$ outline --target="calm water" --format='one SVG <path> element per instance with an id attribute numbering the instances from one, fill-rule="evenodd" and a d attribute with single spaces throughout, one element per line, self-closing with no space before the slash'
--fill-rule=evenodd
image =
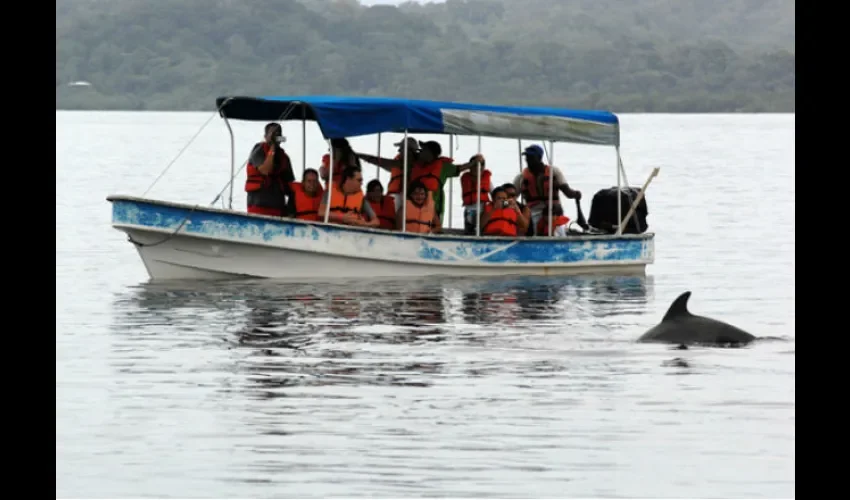
<path id="1" fill-rule="evenodd" d="M 280 497 L 377 496 L 652 497 L 793 497 L 795 485 L 795 281 L 794 274 L 795 119 L 793 115 L 623 116 L 623 158 L 631 185 L 641 185 L 654 165 L 662 168 L 647 193 L 650 228 L 657 232 L 657 259 L 645 278 L 462 279 L 407 282 L 286 285 L 264 282 L 152 285 L 132 245 L 110 225 L 109 193 L 142 194 L 213 113 L 57 113 L 57 200 L 56 471 L 57 497 Z M 691 310 L 730 321 L 760 336 L 779 337 L 744 349 L 698 349 L 683 351 L 632 342 L 660 319 L 673 299 L 692 289 Z M 157 198 L 209 204 L 229 179 L 229 134 L 215 118 L 147 195 Z M 614 153 L 607 148 L 558 145 L 554 161 L 583 193 L 586 216 L 595 191 L 616 184 Z M 482 149 L 497 180 L 507 183 L 518 171 L 516 141 L 484 139 Z M 236 124 L 237 169 L 262 133 L 262 123 Z M 296 166 L 303 164 L 299 122 L 287 127 L 287 148 Z M 316 167 L 325 149 L 314 126 L 308 126 L 307 165 Z M 453 155 L 463 161 L 478 150 L 475 138 L 461 138 Z M 234 207 L 244 208 L 243 171 L 237 176 Z M 355 149 L 376 151 L 376 138 L 352 139 Z M 665 367 L 665 361 L 682 356 L 691 368 Z M 383 136 L 382 151 L 388 156 L 398 136 Z M 455 180 L 455 226 L 460 225 L 459 186 Z"/>

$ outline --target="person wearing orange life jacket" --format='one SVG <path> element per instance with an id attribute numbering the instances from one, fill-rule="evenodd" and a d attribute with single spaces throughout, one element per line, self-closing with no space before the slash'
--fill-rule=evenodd
<path id="1" fill-rule="evenodd" d="M 325 192 L 318 209 L 320 220 L 324 222 L 324 216 L 329 206 L 329 222 L 358 226 L 377 227 L 380 223 L 376 215 L 367 201 L 362 190 L 363 177 L 360 167 L 349 166 L 343 171 L 342 178 L 339 184 L 331 184 L 330 189 Z"/>
<path id="2" fill-rule="evenodd" d="M 394 144 L 398 149 L 398 153 L 394 158 L 390 159 L 362 153 L 356 153 L 357 157 L 362 160 L 375 165 L 384 170 L 390 173 L 390 180 L 387 187 L 387 195 L 395 199 L 395 211 L 400 210 L 402 199 L 402 186 L 404 178 L 404 172 L 403 168 L 404 158 L 404 151 L 407 150 L 407 161 L 408 179 L 410 178 L 410 174 L 413 164 L 417 162 L 420 150 L 420 144 L 415 138 L 408 136 L 406 139 Z"/>
<path id="3" fill-rule="evenodd" d="M 518 195 L 517 188 L 511 183 L 502 184 L 502 187 L 505 191 L 508 200 L 511 201 L 511 200 L 515 201 L 523 216 L 526 220 L 531 221 L 531 213 L 529 208 L 524 204 L 518 200 Z M 534 236 L 535 228 L 529 223 L 524 236 Z"/>
<path id="4" fill-rule="evenodd" d="M 402 195 L 403 171 L 401 167 L 403 162 L 403 148 L 405 144 L 408 148 L 408 187 L 415 181 L 421 181 L 434 199 L 437 212 L 442 222 L 445 206 L 444 185 L 449 178 L 458 177 L 462 172 L 471 168 L 475 162 L 471 162 L 461 165 L 455 165 L 452 159 L 442 156 L 442 149 L 438 142 L 432 141 L 417 143 L 409 136 L 407 143 L 396 143 L 400 148 L 400 154 L 393 160 L 382 159 L 369 155 L 361 154 L 357 155 L 365 161 L 378 165 L 385 169 L 389 166 L 398 168 L 391 169 L 391 180 L 387 190 L 388 194 L 393 193 L 396 200 L 396 212 L 401 209 Z M 414 152 L 411 148 L 418 146 L 418 150 Z M 415 160 L 409 159 L 415 154 Z"/>
<path id="5" fill-rule="evenodd" d="M 476 234 L 476 223 L 479 218 L 479 197 L 482 210 L 484 206 L 491 201 L 490 197 L 491 185 L 491 171 L 485 168 L 486 164 L 482 156 L 480 163 L 476 161 L 475 165 L 480 165 L 480 168 L 473 167 L 470 171 L 464 173 L 460 178 L 462 193 L 462 203 L 464 210 L 464 233 L 468 235 L 472 235 Z M 480 192 L 476 197 L 476 191 L 478 183 L 478 175 L 479 171 L 481 175 Z M 471 162 L 477 159 L 474 155 L 470 160 Z"/>
<path id="6" fill-rule="evenodd" d="M 342 173 L 345 167 L 350 166 L 361 166 L 360 162 L 356 154 L 351 147 L 347 139 L 343 138 L 334 138 L 330 140 L 330 146 L 333 150 L 334 165 L 333 172 L 333 184 L 338 184 L 342 177 Z M 325 153 L 322 158 L 319 172 L 322 180 L 327 187 L 330 167 L 330 153 Z"/>
<path id="7" fill-rule="evenodd" d="M 452 158 L 442 156 L 442 149 L 439 143 L 435 141 L 428 141 L 421 144 L 421 149 L 418 157 L 418 161 L 411 169 L 410 182 L 421 181 L 434 199 L 436 210 L 441 222 L 445 211 L 445 197 L 444 186 L 448 179 L 461 176 L 461 173 L 472 168 L 476 165 L 479 159 L 483 161 L 483 157 L 475 154 L 469 162 L 459 165 L 455 164 Z"/>
<path id="8" fill-rule="evenodd" d="M 273 122 L 266 125 L 264 141 L 255 144 L 249 157 L 246 168 L 247 174 L 245 189 L 247 193 L 247 211 L 250 213 L 277 216 L 283 216 L 286 205 L 286 196 L 290 194 L 290 183 L 295 180 L 290 159 L 284 150 L 279 145 L 283 142 L 282 129 L 279 124 Z"/>
<path id="9" fill-rule="evenodd" d="M 379 180 L 375 179 L 367 183 L 366 196 L 368 201 L 380 222 L 380 228 L 390 230 L 396 229 L 396 213 L 394 201 L 392 197 L 383 195 L 383 186 Z"/>
<path id="10" fill-rule="evenodd" d="M 552 209 L 553 219 L 553 233 L 555 237 L 567 237 L 566 228 L 570 221 L 568 217 L 564 215 L 563 208 L 559 205 L 553 205 Z M 549 236 L 549 232 L 548 207 L 544 207 L 542 214 L 537 224 L 536 230 L 536 234 L 540 236 Z"/>
<path id="11" fill-rule="evenodd" d="M 485 206 L 480 221 L 482 229 L 481 234 L 488 236 L 509 236 L 514 237 L 518 235 L 524 235 L 529 222 L 522 213 L 517 204 L 516 200 L 509 200 L 503 187 L 499 186 L 494 189 L 492 193 L 492 201 Z"/>
<path id="12" fill-rule="evenodd" d="M 291 183 L 292 194 L 289 198 L 288 208 L 287 213 L 299 220 L 314 221 L 324 221 L 319 216 L 318 208 L 324 191 L 319 183 L 319 174 L 315 169 L 309 168 L 304 171 L 301 182 L 295 182 Z"/>
<path id="13" fill-rule="evenodd" d="M 442 232 L 441 222 L 437 213 L 433 198 L 422 181 L 415 181 L 408 187 L 406 214 L 401 210 L 397 211 L 396 218 L 396 224 L 399 229 L 404 228 L 405 232 L 412 233 L 438 233 Z M 406 228 L 402 223 L 406 221 Z"/>
<path id="14" fill-rule="evenodd" d="M 526 148 L 522 154 L 526 157 L 526 168 L 515 178 L 513 183 L 522 195 L 532 214 L 532 227 L 536 227 L 537 222 L 542 215 L 542 206 L 548 203 L 550 170 L 554 181 L 553 192 L 553 207 L 560 204 L 559 192 L 563 193 L 567 198 L 581 200 L 581 192 L 570 187 L 565 178 L 563 173 L 559 168 L 549 166 L 543 162 L 544 150 L 540 145 L 533 145 Z"/>

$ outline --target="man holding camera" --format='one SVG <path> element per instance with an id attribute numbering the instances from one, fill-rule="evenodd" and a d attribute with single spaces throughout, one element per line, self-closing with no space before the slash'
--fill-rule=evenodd
<path id="1" fill-rule="evenodd" d="M 529 221 L 518 206 L 516 199 L 508 199 L 506 191 L 500 186 L 493 189 L 492 196 L 493 201 L 485 206 L 481 218 L 481 234 L 487 236 L 509 236 L 514 237 L 525 234 L 528 228 Z"/>
<path id="2" fill-rule="evenodd" d="M 291 194 L 290 183 L 295 180 L 290 159 L 286 153 L 279 145 L 283 142 L 282 129 L 280 124 L 272 122 L 265 126 L 264 141 L 255 144 L 249 157 L 246 169 L 247 175 L 245 186 L 247 194 L 247 211 L 250 213 L 282 217 L 285 211 L 286 203 L 286 196 Z"/>

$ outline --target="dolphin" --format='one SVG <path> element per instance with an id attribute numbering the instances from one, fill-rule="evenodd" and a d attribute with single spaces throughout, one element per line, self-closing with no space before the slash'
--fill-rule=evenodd
<path id="1" fill-rule="evenodd" d="M 691 291 L 686 291 L 676 298 L 659 324 L 645 332 L 637 341 L 643 343 L 672 343 L 682 345 L 695 344 L 700 345 L 729 346 L 746 345 L 757 338 L 753 335 L 736 327 L 721 321 L 706 317 L 692 314 L 687 310 L 687 303 L 691 295 Z"/>

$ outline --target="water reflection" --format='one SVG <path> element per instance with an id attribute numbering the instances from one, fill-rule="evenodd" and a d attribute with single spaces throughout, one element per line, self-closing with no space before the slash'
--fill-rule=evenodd
<path id="1" fill-rule="evenodd" d="M 224 370 L 241 374 L 240 390 L 261 398 L 275 398 L 287 395 L 290 388 L 357 385 L 428 386 L 445 367 L 428 354 L 439 345 L 501 348 L 530 346 L 535 335 L 570 334 L 569 325 L 582 324 L 582 335 L 592 334 L 595 321 L 603 323 L 618 315 L 642 315 L 652 291 L 652 277 L 578 277 L 530 278 L 442 279 L 374 283 L 364 282 L 332 286 L 276 283 L 265 280 L 198 283 L 147 284 L 134 287 L 115 297 L 113 331 L 122 338 L 121 349 L 133 350 L 133 343 L 154 334 L 179 347 L 216 347 L 233 351 Z M 119 369 L 138 369 L 142 354 L 136 353 L 132 362 Z M 481 373 L 481 366 L 467 373 Z"/>

